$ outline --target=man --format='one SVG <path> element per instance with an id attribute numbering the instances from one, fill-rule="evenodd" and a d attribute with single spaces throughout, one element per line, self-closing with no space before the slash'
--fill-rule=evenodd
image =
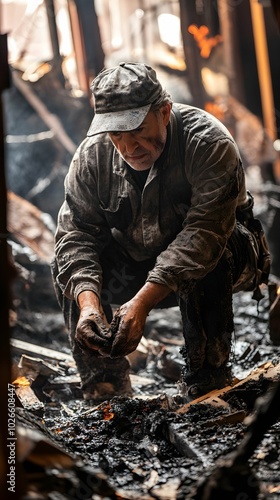
<path id="1" fill-rule="evenodd" d="M 229 359 L 233 326 L 232 291 L 256 288 L 258 274 L 255 263 L 250 261 L 248 252 L 258 253 L 256 241 L 245 227 L 247 219 L 252 217 L 252 199 L 246 191 L 243 169 L 236 144 L 224 126 L 208 113 L 187 105 L 173 104 L 170 96 L 162 87 L 152 67 L 141 63 L 120 63 L 115 67 L 104 70 L 93 80 L 92 89 L 95 106 L 95 114 L 86 138 L 76 152 L 65 182 L 65 200 L 60 210 L 55 240 L 54 283 L 70 334 L 74 356 L 80 373 L 85 397 L 98 400 L 131 392 L 127 355 L 135 350 L 141 339 L 147 317 L 152 308 L 178 304 L 181 312 L 185 345 L 181 352 L 186 363 L 180 380 L 191 398 L 230 382 Z M 120 306 L 112 317 L 111 305 Z M 237 212 L 242 223 L 236 221 Z"/>

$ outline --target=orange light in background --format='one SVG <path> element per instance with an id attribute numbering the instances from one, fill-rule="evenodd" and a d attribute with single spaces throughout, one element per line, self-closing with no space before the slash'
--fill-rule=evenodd
<path id="1" fill-rule="evenodd" d="M 210 55 L 212 50 L 217 44 L 222 42 L 223 39 L 221 35 L 217 35 L 214 37 L 209 37 L 208 39 L 209 31 L 208 26 L 202 25 L 199 27 L 193 24 L 188 27 L 188 33 L 192 34 L 200 50 L 200 56 L 207 59 Z"/>
<path id="2" fill-rule="evenodd" d="M 26 387 L 30 386 L 30 382 L 29 381 L 26 377 L 22 376 L 23 377 L 19 377 L 12 382 L 12 384 L 18 387 L 20 386 L 22 387 Z"/>
<path id="3" fill-rule="evenodd" d="M 223 109 L 219 105 L 214 102 L 206 102 L 204 107 L 205 111 L 206 111 L 214 116 L 221 121 L 225 120 L 224 119 L 224 113 Z"/>

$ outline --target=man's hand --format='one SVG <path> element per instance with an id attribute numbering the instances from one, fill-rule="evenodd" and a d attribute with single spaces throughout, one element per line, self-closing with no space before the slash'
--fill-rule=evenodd
<path id="1" fill-rule="evenodd" d="M 113 342 L 110 354 L 112 358 L 128 355 L 136 349 L 141 339 L 143 332 L 147 316 L 149 312 L 143 303 L 135 298 L 124 304 L 116 311 L 111 324 L 111 331 L 113 335 Z"/>
<path id="2" fill-rule="evenodd" d="M 100 305 L 98 297 L 92 292 L 86 292 L 81 293 L 78 297 L 78 301 L 80 308 L 80 316 L 76 327 L 75 340 L 84 353 L 88 355 L 103 356 L 109 356 L 110 354 L 112 343 L 112 334 L 104 313 Z"/>
<path id="3" fill-rule="evenodd" d="M 94 292 L 88 291 L 81 292 L 78 297 L 78 303 L 81 311 L 76 330 L 75 339 L 80 348 L 87 354 L 115 357 L 122 357 L 128 355 L 136 349 L 141 339 L 148 314 L 151 309 L 172 291 L 165 285 L 147 282 L 131 300 L 121 306 L 116 312 L 110 325 L 108 324 L 98 298 Z"/>
<path id="4" fill-rule="evenodd" d="M 75 336 L 75 340 L 82 350 L 89 355 L 92 354 L 96 355 L 109 356 L 110 354 L 112 342 L 111 340 L 112 334 L 103 312 L 102 314 L 98 310 L 94 310 L 90 307 L 82 310 L 77 324 Z"/>
<path id="5" fill-rule="evenodd" d="M 113 335 L 113 339 L 112 348 L 110 354 L 111 357 L 118 357 L 128 355 L 136 349 L 141 339 L 147 317 L 151 309 L 172 291 L 165 285 L 147 282 L 131 300 L 120 307 L 116 312 L 111 323 L 111 331 Z"/>

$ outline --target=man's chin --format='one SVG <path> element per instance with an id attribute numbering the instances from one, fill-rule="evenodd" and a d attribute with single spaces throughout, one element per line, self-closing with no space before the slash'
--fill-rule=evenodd
<path id="1" fill-rule="evenodd" d="M 148 161 L 141 160 L 137 161 L 125 160 L 131 168 L 138 171 L 142 171 L 147 170 L 151 167 L 153 163 L 150 160 Z"/>

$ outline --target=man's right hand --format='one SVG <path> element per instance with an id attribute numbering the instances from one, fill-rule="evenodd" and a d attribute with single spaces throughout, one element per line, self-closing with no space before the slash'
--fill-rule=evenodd
<path id="1" fill-rule="evenodd" d="M 111 341 L 112 333 L 110 332 L 110 328 L 103 314 L 96 310 L 94 310 L 90 307 L 82 310 L 77 324 L 75 336 L 75 340 L 81 349 L 88 355 L 92 354 L 96 355 L 109 356 L 112 342 Z"/>
<path id="2" fill-rule="evenodd" d="M 110 326 L 107 321 L 101 306 L 100 306 L 98 297 L 92 292 L 82 292 L 78 297 L 78 301 L 80 308 L 80 316 L 76 327 L 75 340 L 84 353 L 88 355 L 103 356 L 109 356 L 112 343 L 112 334 L 110 330 Z"/>

